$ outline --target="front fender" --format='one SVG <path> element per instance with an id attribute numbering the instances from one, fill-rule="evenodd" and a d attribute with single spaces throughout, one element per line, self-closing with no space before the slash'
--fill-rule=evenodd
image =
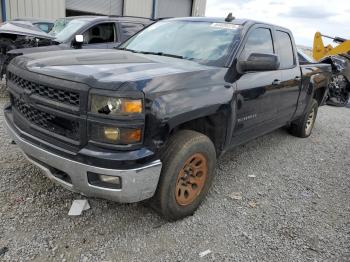
<path id="1" fill-rule="evenodd" d="M 213 114 L 220 110 L 221 107 L 229 103 L 232 99 L 234 91 L 232 86 L 226 89 L 223 85 L 219 85 L 187 89 L 178 90 L 175 92 L 167 93 L 157 97 L 154 101 L 152 107 L 152 113 L 159 119 L 161 119 L 167 123 L 170 129 L 172 129 L 180 124 L 194 119 Z"/>
<path id="2" fill-rule="evenodd" d="M 224 119 L 215 118 L 215 125 L 221 125 L 216 128 L 222 128 L 222 132 L 225 136 L 227 132 L 226 128 L 231 117 L 230 113 L 231 103 L 234 92 L 234 86 L 225 87 L 225 85 L 220 84 L 215 86 L 211 86 L 178 90 L 174 92 L 166 93 L 161 94 L 153 99 L 150 103 L 151 105 L 150 112 L 147 117 L 146 122 L 148 128 L 148 134 L 152 136 L 153 143 L 158 147 L 162 145 L 167 139 L 173 130 L 192 121 L 206 117 L 222 115 Z"/>

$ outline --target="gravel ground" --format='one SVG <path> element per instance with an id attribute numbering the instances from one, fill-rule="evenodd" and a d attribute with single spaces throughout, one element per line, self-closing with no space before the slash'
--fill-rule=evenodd
<path id="1" fill-rule="evenodd" d="M 257 139 L 228 153 L 219 160 L 216 179 L 207 199 L 194 216 L 172 223 L 167 222 L 142 204 L 121 204 L 95 199 L 88 200 L 92 208 L 78 217 L 69 217 L 67 214 L 72 201 L 83 197 L 65 190 L 45 178 L 39 170 L 24 159 L 16 145 L 10 144 L 10 138 L 5 134 L 2 111 L 0 115 L 0 216 L 0 248 L 8 247 L 8 251 L 0 256 L 0 260 L 9 261 L 31 260 L 44 261 L 234 261 L 350 261 L 350 109 L 325 106 L 320 109 L 314 133 L 309 139 L 295 138 L 282 129 Z M 201 258 L 198 254 L 209 249 L 211 253 Z M 0 105 L 4 106 L 6 100 L 2 99 Z"/>
<path id="2" fill-rule="evenodd" d="M 0 99 L 3 98 L 8 98 L 8 93 L 6 89 L 4 88 L 6 87 L 5 83 L 5 79 L 0 79 Z"/>

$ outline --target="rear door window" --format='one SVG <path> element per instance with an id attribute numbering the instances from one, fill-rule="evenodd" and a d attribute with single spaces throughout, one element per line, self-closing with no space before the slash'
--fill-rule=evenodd
<path id="1" fill-rule="evenodd" d="M 292 42 L 290 35 L 286 32 L 277 30 L 276 33 L 276 38 L 279 43 L 279 52 L 278 52 L 280 60 L 280 69 L 284 69 L 293 68 L 295 65 L 295 59 L 293 47 Z"/>

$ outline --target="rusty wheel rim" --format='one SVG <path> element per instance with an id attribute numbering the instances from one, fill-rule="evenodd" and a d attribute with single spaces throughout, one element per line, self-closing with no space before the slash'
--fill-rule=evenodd
<path id="1" fill-rule="evenodd" d="M 204 187 L 207 177 L 208 169 L 207 160 L 202 153 L 196 153 L 188 158 L 185 163 L 183 167 L 180 171 L 177 178 L 176 184 L 175 195 L 176 201 L 179 205 L 184 206 L 191 204 L 197 197 L 200 194 Z"/>

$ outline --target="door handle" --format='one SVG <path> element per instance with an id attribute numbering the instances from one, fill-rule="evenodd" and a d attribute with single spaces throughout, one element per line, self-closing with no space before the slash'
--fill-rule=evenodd
<path id="1" fill-rule="evenodd" d="M 298 81 L 302 79 L 301 78 L 300 76 L 296 76 L 295 79 L 296 80 Z"/>
<path id="2" fill-rule="evenodd" d="M 272 85 L 280 85 L 281 83 L 282 82 L 278 79 L 275 79 L 272 83 Z"/>

